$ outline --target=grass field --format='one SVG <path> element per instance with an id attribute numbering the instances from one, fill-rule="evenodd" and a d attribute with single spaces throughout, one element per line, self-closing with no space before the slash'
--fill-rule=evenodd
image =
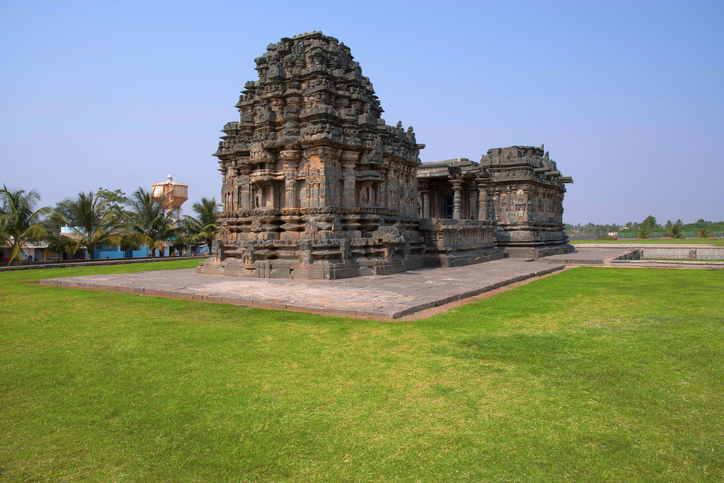
<path id="1" fill-rule="evenodd" d="M 719 271 L 649 269 L 575 268 L 417 322 L 378 322 L 114 293 L 74 290 L 32 285 L 41 278 L 166 268 L 186 268 L 195 262 L 165 262 L 140 265 L 0 273 L 0 482 L 71 481 L 96 482 L 355 481 L 624 482 L 645 481 L 724 481 L 724 273 Z"/>
<path id="2" fill-rule="evenodd" d="M 704 244 L 716 246 L 724 246 L 724 238 L 710 238 L 704 239 L 700 238 L 694 239 L 642 239 L 633 238 L 629 239 L 607 240 L 585 239 L 587 240 L 574 240 L 570 243 L 574 245 L 583 244 Z"/>

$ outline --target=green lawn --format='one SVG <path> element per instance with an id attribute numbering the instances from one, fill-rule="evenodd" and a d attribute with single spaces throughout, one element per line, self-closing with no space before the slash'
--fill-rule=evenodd
<path id="1" fill-rule="evenodd" d="M 583 244 L 705 244 L 717 246 L 724 246 L 724 238 L 710 238 L 704 239 L 700 238 L 692 239 L 642 239 L 633 238 L 629 239 L 607 240 L 574 240 L 570 243 L 574 245 Z"/>
<path id="2" fill-rule="evenodd" d="M 63 289 L 29 284 L 50 277 L 192 266 L 187 262 L 0 273 L 0 482 L 54 481 L 115 482 L 489 481 L 552 482 L 724 481 L 724 273 L 720 271 L 648 269 L 575 268 L 424 320 L 413 322 L 378 322 L 114 293 Z"/>

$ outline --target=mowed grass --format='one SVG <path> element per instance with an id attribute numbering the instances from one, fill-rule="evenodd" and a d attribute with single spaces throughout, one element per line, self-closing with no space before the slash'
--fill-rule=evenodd
<path id="1" fill-rule="evenodd" d="M 189 266 L 189 261 L 158 264 L 0 273 L 0 481 L 166 482 L 285 481 L 548 481 L 553 482 L 724 481 L 724 272 L 695 270 L 576 268 L 417 322 L 378 322 L 114 293 L 32 286 L 41 278 Z"/>
<path id="2" fill-rule="evenodd" d="M 625 238 L 627 239 L 609 240 L 586 239 L 584 240 L 572 240 L 570 243 L 574 245 L 587 244 L 701 244 L 717 246 L 724 246 L 724 238 L 714 238 L 680 239 L 651 239 Z"/>

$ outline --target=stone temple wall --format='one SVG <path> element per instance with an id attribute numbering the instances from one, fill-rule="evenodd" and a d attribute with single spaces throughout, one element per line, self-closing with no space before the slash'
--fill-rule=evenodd
<path id="1" fill-rule="evenodd" d="M 247 82 L 237 105 L 240 120 L 226 123 L 217 152 L 222 178 L 221 233 L 213 248 L 212 257 L 198 268 L 201 273 L 256 277 L 282 277 L 326 279 L 396 272 L 424 266 L 458 264 L 500 254 L 492 245 L 492 224 L 469 227 L 458 226 L 458 232 L 487 232 L 472 245 L 449 236 L 449 246 L 436 238 L 433 225 L 421 228 L 418 216 L 417 180 L 418 154 L 424 145 L 418 144 L 412 127 L 390 126 L 381 118 L 382 108 L 369 79 L 364 77 L 349 48 L 335 39 L 314 31 L 269 45 L 263 56 L 255 59 L 259 80 Z M 454 257 L 443 255 L 452 251 L 460 252 Z"/>
<path id="2" fill-rule="evenodd" d="M 491 149 L 481 158 L 480 165 L 485 174 L 480 183 L 487 201 L 488 211 L 487 217 L 496 222 L 495 236 L 497 245 L 505 248 L 508 256 L 534 257 L 574 251 L 564 231 L 562 218 L 565 183 L 572 183 L 571 177 L 563 177 L 543 147 L 519 146 L 511 147 Z"/>

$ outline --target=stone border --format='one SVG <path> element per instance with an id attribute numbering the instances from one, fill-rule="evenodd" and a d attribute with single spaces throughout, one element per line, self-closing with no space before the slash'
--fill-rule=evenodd
<path id="1" fill-rule="evenodd" d="M 682 260 L 681 261 L 675 260 L 613 260 L 611 265 L 626 268 L 668 268 L 691 269 L 699 269 L 724 270 L 724 261 L 718 262 L 714 261 Z"/>
<path id="2" fill-rule="evenodd" d="M 577 249 L 588 248 L 592 249 L 599 248 L 604 248 L 609 249 L 614 247 L 624 249 L 628 248 L 641 250 L 641 259 L 654 259 L 667 260 L 671 259 L 690 260 L 724 260 L 724 247 L 718 247 L 711 244 L 647 244 L 643 243 L 641 244 L 585 244 L 575 245 Z"/>

